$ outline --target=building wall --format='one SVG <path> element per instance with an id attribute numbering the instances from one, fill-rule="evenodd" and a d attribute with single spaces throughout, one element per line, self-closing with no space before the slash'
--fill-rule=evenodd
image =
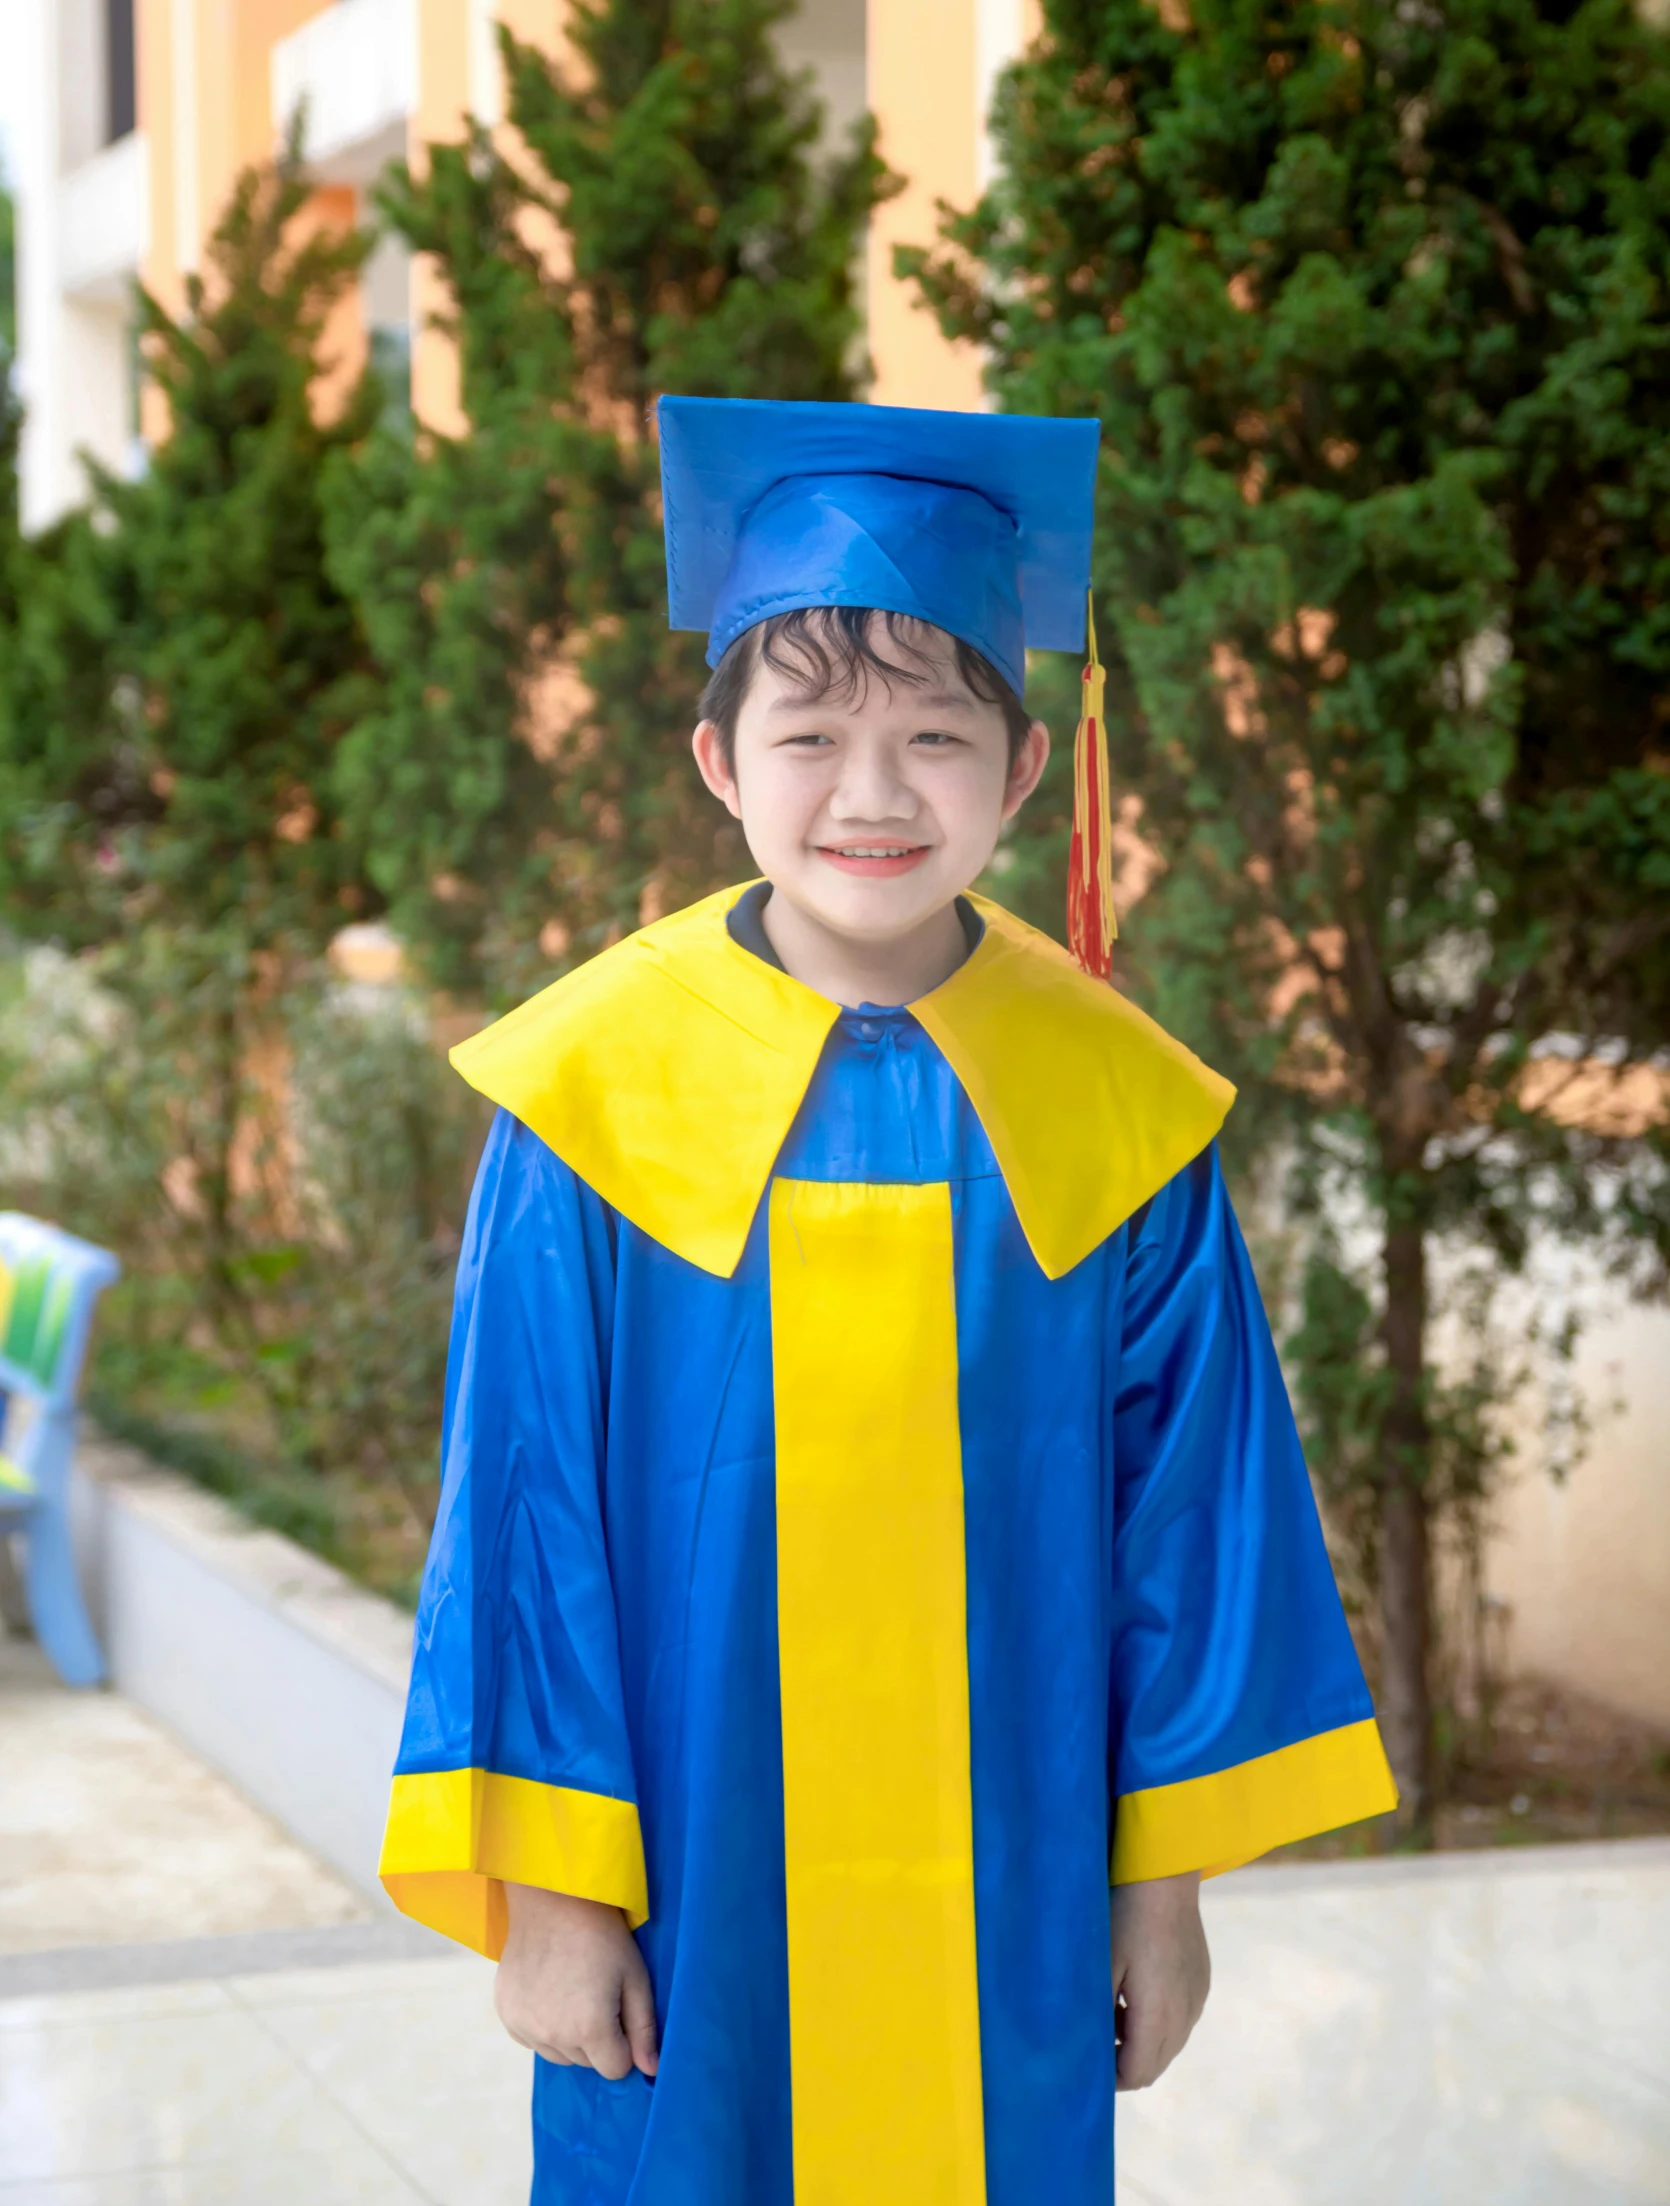
<path id="1" fill-rule="evenodd" d="M 29 91 L 13 103 L 19 129 L 13 148 L 18 206 L 18 380 L 27 411 L 20 470 L 24 525 L 34 528 L 49 522 L 84 493 L 83 450 L 118 472 L 131 458 L 135 429 L 128 287 L 149 219 L 144 143 L 132 133 L 110 144 L 104 0 L 9 0 L 0 11 L 0 65 Z"/>
<path id="2" fill-rule="evenodd" d="M 907 181 L 904 191 L 881 208 L 872 222 L 868 261 L 868 330 L 878 403 L 974 409 L 982 403 L 979 357 L 970 349 L 947 346 L 933 321 L 892 274 L 893 250 L 901 244 L 931 245 L 937 230 L 937 201 L 967 208 L 979 194 L 980 134 L 973 125 L 977 84 L 978 10 L 966 0 L 914 0 L 906 7 L 889 0 L 870 0 L 868 61 L 871 99 L 880 124 L 882 154 Z"/>
<path id="3" fill-rule="evenodd" d="M 165 307 L 175 311 L 181 303 L 181 238 L 196 230 L 195 165 L 182 161 L 181 146 L 191 142 L 192 126 L 181 119 L 182 106 L 188 107 L 194 47 L 190 34 L 194 26 L 172 0 L 140 0 L 136 29 L 137 106 L 148 149 L 150 221 L 142 259 L 136 273 Z M 156 409 L 147 401 L 142 407 L 142 431 L 151 437 L 163 427 Z"/>
<path id="4" fill-rule="evenodd" d="M 789 68 L 811 71 L 825 111 L 826 143 L 842 146 L 867 106 L 866 0 L 802 0 L 795 13 L 786 20 L 779 35 L 779 48 Z"/>
<path id="5" fill-rule="evenodd" d="M 151 151 L 155 215 L 141 273 L 147 287 L 171 313 L 184 306 L 186 278 L 203 272 L 205 247 L 240 172 L 270 155 L 276 141 L 272 59 L 276 45 L 326 11 L 320 0 L 241 0 L 233 7 L 216 0 L 141 0 L 139 101 Z M 325 336 L 329 367 L 324 399 L 357 376 L 365 351 L 365 317 L 352 299 L 339 310 Z M 349 227 L 361 213 L 361 187 L 370 177 L 340 176 L 327 169 L 306 213 L 309 223 Z M 159 402 L 149 393 L 144 428 L 151 439 L 167 433 Z"/>
<path id="6" fill-rule="evenodd" d="M 66 171 L 75 169 L 98 153 L 105 143 L 104 75 L 106 24 L 102 0 L 59 0 L 55 38 L 59 88 L 58 119 L 60 159 Z"/>
<path id="7" fill-rule="evenodd" d="M 1541 1467 L 1536 1432 L 1527 1430 L 1522 1460 L 1499 1505 L 1488 1569 L 1489 1590 L 1507 1606 L 1506 1648 L 1509 1667 L 1559 1680 L 1646 1721 L 1670 1727 L 1670 1310 L 1623 1305 L 1597 1290 L 1589 1295 L 1588 1329 L 1581 1341 L 1573 1375 L 1595 1421 L 1589 1452 L 1558 1484 Z"/>
<path id="8" fill-rule="evenodd" d="M 131 284 L 137 276 L 171 313 L 183 308 L 186 278 L 201 269 L 204 246 L 241 168 L 268 156 L 275 141 L 275 52 L 302 32 L 331 75 L 314 107 L 318 221 L 340 221 L 365 212 L 369 187 L 391 153 L 421 161 L 425 144 L 459 138 L 471 113 L 496 126 L 503 110 L 495 21 L 542 46 L 559 43 L 568 0 L 134 0 L 138 131 L 121 179 L 127 212 L 110 232 L 111 253 L 91 284 L 66 274 L 60 236 L 66 196 L 107 159 L 106 0 L 8 0 L 0 13 L 0 64 L 30 85 L 34 128 L 20 154 L 20 356 L 28 403 L 24 458 L 26 522 L 38 528 L 85 494 L 81 446 L 112 468 L 131 463 L 139 428 L 152 441 L 167 431 L 155 393 L 138 419 L 131 339 Z M 990 168 L 982 118 L 996 72 L 1025 38 L 1037 0 L 804 0 L 781 32 L 785 59 L 813 71 L 833 139 L 843 137 L 868 102 L 878 116 L 884 153 L 910 182 L 875 220 L 866 250 L 865 290 L 877 401 L 968 408 L 983 404 L 977 355 L 949 345 L 891 270 L 894 245 L 934 241 L 937 201 L 971 205 Z M 411 395 L 420 419 L 445 432 L 463 428 L 451 344 L 430 325 L 443 305 L 433 272 L 421 259 L 406 270 Z M 317 144 L 321 111 L 351 105 L 367 63 L 408 38 L 415 52 L 411 95 L 389 126 L 353 142 Z M 394 275 L 384 255 L 373 295 L 345 310 L 330 334 L 336 380 L 357 370 L 372 325 L 397 338 L 387 316 Z"/>
<path id="9" fill-rule="evenodd" d="M 883 157 L 907 180 L 904 192 L 880 209 L 870 232 L 867 273 L 868 324 L 876 403 L 975 410 L 985 404 L 979 355 L 972 347 L 948 343 L 913 291 L 893 276 L 893 252 L 899 245 L 930 246 L 937 244 L 941 202 L 959 211 L 972 208 L 992 176 L 993 150 L 984 124 L 998 77 L 1041 27 L 1039 0 L 869 0 L 867 57 L 870 104 L 878 119 Z"/>
<path id="10" fill-rule="evenodd" d="M 271 105 L 272 46 L 321 11 L 321 0 L 238 0 L 234 7 L 217 0 L 139 0 L 139 99 L 141 120 L 151 146 L 155 219 L 143 269 L 144 282 L 171 312 L 182 306 L 184 277 L 201 269 L 202 250 L 241 168 L 270 154 L 274 141 Z"/>

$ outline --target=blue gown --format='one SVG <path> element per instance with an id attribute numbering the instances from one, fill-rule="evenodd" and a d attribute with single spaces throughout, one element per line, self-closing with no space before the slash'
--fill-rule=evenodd
<path id="1" fill-rule="evenodd" d="M 1109 1962 L 1109 1879 L 1230 1866 L 1283 1839 L 1387 1807 L 1392 1798 L 1258 1292 L 1210 1141 L 1061 1277 L 1040 1267 L 968 1089 L 911 1009 L 834 1015 L 732 1271 L 703 1269 L 630 1220 L 514 1114 L 500 1110 L 479 1171 L 459 1272 L 445 1420 L 443 1495 L 424 1587 L 385 1876 L 401 1905 L 491 1953 L 504 1932 L 495 1874 L 618 1901 L 634 1922 L 655 1992 L 662 2052 L 655 2083 L 535 2062 L 536 2206 L 1037 2206 L 1112 2206 L 1115 2049 Z M 853 1193 L 897 1204 L 926 1266 L 889 1306 L 885 1236 L 863 1243 L 854 1298 L 795 1303 Z M 952 1452 L 933 1437 L 933 1345 L 913 1338 L 943 1244 Z M 887 1402 L 865 1408 L 866 1372 L 902 1333 L 913 1373 L 896 1452 Z M 827 1482 L 873 1462 L 878 1480 L 853 1507 Z M 919 1517 L 910 1481 L 929 1457 L 943 1464 Z M 945 1508 L 961 1509 L 952 1565 L 939 1561 Z M 857 1835 L 823 1846 L 820 1825 L 851 1811 Z M 927 1621 L 891 1625 L 928 1579 Z M 880 1740 L 898 1707 L 904 1762 Z"/>

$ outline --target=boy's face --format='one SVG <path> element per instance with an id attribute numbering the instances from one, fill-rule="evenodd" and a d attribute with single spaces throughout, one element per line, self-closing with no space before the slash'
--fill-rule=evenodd
<path id="1" fill-rule="evenodd" d="M 698 727 L 693 748 L 706 783 L 740 821 L 753 859 L 774 890 L 834 935 L 878 943 L 907 935 L 942 911 L 978 877 L 990 858 L 1001 826 L 1034 789 L 1049 754 L 1048 733 L 1034 721 L 1012 764 L 1003 708 L 973 695 L 958 672 L 954 645 L 938 630 L 917 624 L 909 640 L 923 655 L 921 682 L 885 681 L 874 673 L 853 691 L 810 701 L 804 688 L 765 661 L 758 662 L 738 716 L 733 757 L 727 760 L 712 722 Z"/>

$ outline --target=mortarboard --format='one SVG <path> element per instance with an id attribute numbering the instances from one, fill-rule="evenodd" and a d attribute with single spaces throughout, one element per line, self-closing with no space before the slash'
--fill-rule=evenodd
<path id="1" fill-rule="evenodd" d="M 860 605 L 918 617 L 973 645 L 1022 692 L 1025 647 L 1081 651 L 1090 564 L 1098 422 L 845 404 L 673 397 L 660 400 L 659 414 L 671 625 L 708 632 L 710 665 L 749 627 L 779 612 L 818 605 Z"/>
<path id="2" fill-rule="evenodd" d="M 658 407 L 671 626 L 707 632 L 710 666 L 749 628 L 780 613 L 819 606 L 860 606 L 919 618 L 974 647 L 1022 694 L 1027 648 L 1080 651 L 1085 643 L 1099 422 L 832 403 L 664 397 Z M 1089 690 L 1076 756 L 1070 931 L 1080 962 L 1106 975 L 1112 926 L 1107 780 L 1097 667 L 1093 719 Z"/>

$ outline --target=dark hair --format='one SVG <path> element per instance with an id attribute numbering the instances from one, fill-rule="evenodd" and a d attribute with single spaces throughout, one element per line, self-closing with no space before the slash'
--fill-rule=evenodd
<path id="1" fill-rule="evenodd" d="M 861 701 L 873 673 L 890 688 L 895 681 L 920 686 L 933 676 L 932 639 L 943 637 L 952 647 L 957 674 L 976 698 L 1002 708 L 1012 763 L 1031 726 L 1024 704 L 1006 678 L 973 646 L 911 616 L 840 605 L 798 609 L 773 616 L 748 629 L 727 648 L 701 694 L 700 717 L 715 724 L 727 763 L 733 762 L 737 720 L 758 666 L 763 662 L 801 687 L 809 703 Z M 872 624 L 880 622 L 892 656 L 883 655 L 872 635 Z"/>

